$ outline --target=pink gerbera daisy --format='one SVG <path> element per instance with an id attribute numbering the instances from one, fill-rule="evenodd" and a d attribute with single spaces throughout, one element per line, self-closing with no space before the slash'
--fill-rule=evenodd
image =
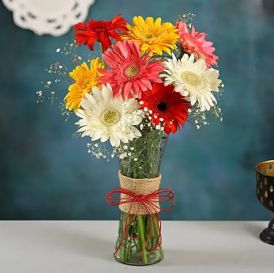
<path id="1" fill-rule="evenodd" d="M 112 87 L 115 96 L 121 95 L 125 98 L 129 98 L 135 95 L 140 98 L 142 93 L 142 91 L 151 90 L 153 82 L 161 83 L 162 81 L 158 75 L 163 71 L 163 64 L 158 61 L 152 61 L 149 56 L 142 56 L 138 44 L 134 41 L 127 40 L 122 42 L 118 42 L 106 51 L 102 58 L 111 69 L 101 69 L 102 75 L 98 81 L 104 84 L 110 83 Z"/>
<path id="2" fill-rule="evenodd" d="M 180 37 L 180 41 L 185 52 L 192 54 L 198 59 L 201 58 L 205 59 L 205 61 L 208 67 L 212 66 L 217 64 L 218 57 L 214 54 L 212 53 L 216 50 L 215 49 L 212 42 L 208 41 L 205 40 L 206 35 L 205 33 L 201 33 L 197 32 L 196 31 L 194 27 L 193 26 L 190 32 L 187 27 L 187 26 L 183 21 L 182 23 L 181 21 L 176 23 L 179 33 Z"/>

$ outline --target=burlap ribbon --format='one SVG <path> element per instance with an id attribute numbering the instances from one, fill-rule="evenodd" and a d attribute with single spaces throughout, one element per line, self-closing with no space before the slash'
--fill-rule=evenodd
<path id="1" fill-rule="evenodd" d="M 153 178 L 137 179 L 129 177 L 122 175 L 119 171 L 119 176 L 120 184 L 121 188 L 134 193 L 138 195 L 148 195 L 159 190 L 161 176 Z M 134 214 L 144 214 L 157 213 L 160 211 L 159 198 L 155 198 L 150 200 L 150 207 L 152 208 L 152 212 L 149 212 L 150 210 L 142 205 L 142 203 L 138 202 L 130 203 L 132 202 L 126 202 L 119 205 L 120 210 L 127 213 Z M 121 193 L 120 200 L 124 200 L 128 199 L 128 195 Z"/>
<path id="2" fill-rule="evenodd" d="M 114 188 L 106 194 L 105 199 L 108 204 L 112 206 L 119 206 L 120 210 L 126 213 L 126 217 L 123 224 L 123 233 L 121 237 L 120 242 L 116 247 L 115 254 L 119 250 L 128 234 L 129 229 L 131 225 L 136 219 L 137 215 L 148 215 L 148 221 L 149 231 L 146 237 L 146 240 L 143 245 L 146 245 L 153 229 L 155 218 L 158 231 L 158 235 L 156 239 L 152 244 L 150 250 L 152 252 L 156 250 L 161 244 L 161 224 L 159 212 L 162 211 L 170 211 L 174 206 L 174 192 L 169 188 L 165 188 L 159 189 L 161 176 L 153 178 L 137 179 L 132 178 L 122 175 L 119 171 L 120 188 Z M 160 207 L 160 203 L 169 205 L 167 206 Z M 132 237 L 133 241 L 139 238 Z"/>

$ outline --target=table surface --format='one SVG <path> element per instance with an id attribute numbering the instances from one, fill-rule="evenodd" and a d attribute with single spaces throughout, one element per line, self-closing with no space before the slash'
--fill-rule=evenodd
<path id="1" fill-rule="evenodd" d="M 206 273 L 246 272 L 251 273 L 274 273 L 274 246 L 262 243 L 258 238 L 258 234 L 268 224 L 264 222 L 241 222 L 175 221 L 163 221 L 163 245 L 165 253 L 164 261 L 151 266 L 136 267 L 120 264 L 113 259 L 112 254 L 117 234 L 118 221 L 0 221 L 0 273 L 94 273 L 109 272 L 113 273 L 148 272 L 167 273 L 176 272 L 197 273 L 201 272 Z"/>

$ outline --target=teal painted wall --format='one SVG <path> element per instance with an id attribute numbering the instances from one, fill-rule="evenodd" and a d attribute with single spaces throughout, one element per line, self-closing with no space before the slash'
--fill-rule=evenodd
<path id="1" fill-rule="evenodd" d="M 274 2 L 270 0 L 158 0 L 150 1 L 142 0 L 134 1 L 118 0 L 114 1 L 98 0 L 89 13 L 89 17 L 97 19 L 110 19 L 119 12 L 128 20 L 134 15 L 151 16 L 159 16 L 166 20 L 174 20 L 179 13 L 194 12 L 197 16 L 194 22 L 198 30 L 208 32 L 208 39 L 214 41 L 220 59 L 219 68 L 226 88 L 221 102 L 224 118 L 223 124 L 215 123 L 198 131 L 189 124 L 180 133 L 170 137 L 162 166 L 163 185 L 172 187 L 176 194 L 176 208 L 170 213 L 163 213 L 163 219 L 268 219 L 271 215 L 257 201 L 255 195 L 255 163 L 274 157 L 274 80 L 273 76 L 274 52 Z M 85 150 L 85 140 L 70 137 L 76 128 L 72 124 L 65 124 L 57 106 L 46 104 L 36 104 L 35 91 L 40 87 L 40 81 L 47 79 L 44 69 L 56 60 L 56 49 L 72 39 L 71 33 L 59 38 L 35 36 L 32 32 L 18 28 L 13 23 L 11 13 L 0 4 L 0 26 L 1 30 L 0 57 L 0 148 L 0 219 L 117 219 L 119 210 L 107 205 L 104 200 L 105 193 L 117 184 L 118 161 L 113 161 L 109 163 L 92 158 Z"/>

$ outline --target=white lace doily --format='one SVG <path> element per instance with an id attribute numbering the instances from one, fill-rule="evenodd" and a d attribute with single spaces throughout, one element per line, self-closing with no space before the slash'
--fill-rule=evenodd
<path id="1" fill-rule="evenodd" d="M 65 33 L 76 23 L 85 20 L 87 16 L 89 8 L 96 0 L 2 0 L 5 6 L 13 12 L 13 17 L 15 24 L 23 28 L 32 30 L 37 34 L 41 35 L 45 34 L 49 34 L 55 36 L 59 36 Z"/>

